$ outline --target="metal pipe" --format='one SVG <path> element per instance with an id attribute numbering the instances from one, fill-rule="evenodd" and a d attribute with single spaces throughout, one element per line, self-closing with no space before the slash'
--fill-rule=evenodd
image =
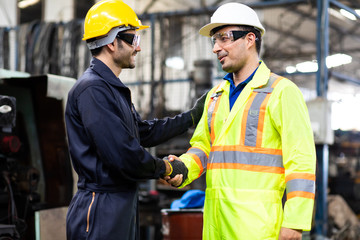
<path id="1" fill-rule="evenodd" d="M 360 85 L 360 79 L 353 78 L 341 73 L 332 71 L 330 74 L 332 76 L 340 80 L 342 80 L 353 83 L 359 85 Z"/>
<path id="2" fill-rule="evenodd" d="M 192 9 L 184 11 L 179 11 L 161 12 L 145 14 L 140 15 L 139 18 L 143 20 L 147 20 L 151 19 L 152 16 L 161 17 L 168 17 L 175 16 L 179 17 L 183 16 L 187 16 L 191 15 L 191 16 L 207 14 L 212 14 L 219 7 L 217 6 L 211 6 L 213 7 L 204 8 Z M 280 7 L 285 5 L 288 6 L 294 4 L 308 4 L 308 0 L 275 0 L 273 1 L 260 2 L 248 3 L 247 5 L 252 8 L 257 9 L 273 7 Z"/>
<path id="3" fill-rule="evenodd" d="M 155 95 L 154 97 L 155 91 L 155 49 L 155 16 L 151 16 L 150 21 L 151 19 L 151 73 L 151 77 L 150 84 L 151 82 L 151 87 L 150 110 L 150 114 L 149 118 L 151 118 L 153 117 L 154 109 L 154 101 Z"/>
<path id="4" fill-rule="evenodd" d="M 317 235 L 325 237 L 327 236 L 327 228 L 328 228 L 327 224 L 328 220 L 327 199 L 328 172 L 329 161 L 328 163 L 329 156 L 329 151 L 328 144 L 317 144 L 316 147 L 317 162 L 318 162 L 316 179 L 317 191 L 316 203 L 315 224 L 315 230 Z M 321 237 L 316 239 L 322 239 Z"/>
<path id="5" fill-rule="evenodd" d="M 152 81 L 144 81 L 146 82 L 142 81 L 143 82 L 136 81 L 138 82 L 125 82 L 123 83 L 127 86 L 133 86 L 144 85 L 153 84 Z M 186 82 L 190 82 L 193 80 L 191 79 L 174 79 L 172 80 L 165 80 L 162 82 L 167 83 L 171 83 Z M 156 82 L 155 81 L 155 86 L 160 83 Z"/>
<path id="6" fill-rule="evenodd" d="M 353 14 L 354 15 L 359 19 L 360 19 L 360 15 L 353 9 L 335 0 L 329 0 L 330 2 L 330 4 L 332 4 L 340 8 L 340 9 L 344 9 L 349 12 Z"/>
<path id="7" fill-rule="evenodd" d="M 317 79 L 317 96 L 327 98 L 328 69 L 326 63 L 326 57 L 328 56 L 329 48 L 329 17 L 328 12 L 329 4 L 329 0 L 317 0 L 318 17 L 317 20 L 317 60 L 318 64 Z"/>
<path id="8" fill-rule="evenodd" d="M 317 12 L 318 10 L 317 19 L 317 60 L 318 64 L 317 79 L 317 96 L 322 98 L 327 99 L 328 81 L 328 69 L 326 63 L 326 57 L 328 56 L 329 48 L 329 16 L 328 12 L 329 4 L 329 0 L 317 0 Z M 317 235 L 323 236 L 327 236 L 327 219 L 328 215 L 327 202 L 328 173 L 328 165 L 329 161 L 328 146 L 325 142 L 322 144 L 317 144 L 316 146 L 317 160 L 319 164 L 316 176 L 316 184 L 317 190 L 316 207 L 315 220 L 316 224 L 315 229 Z"/>

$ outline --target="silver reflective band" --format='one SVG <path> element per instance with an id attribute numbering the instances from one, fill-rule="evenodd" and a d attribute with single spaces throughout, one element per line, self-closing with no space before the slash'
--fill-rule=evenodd
<path id="1" fill-rule="evenodd" d="M 212 130 L 211 127 L 212 127 L 211 125 L 213 112 L 214 112 L 217 100 L 220 98 L 223 92 L 222 90 L 220 91 L 216 90 L 216 92 L 212 94 L 211 99 L 211 103 L 209 104 L 208 111 L 208 125 L 209 133 L 210 135 Z M 210 145 L 212 145 L 212 143 L 210 140 Z"/>
<path id="2" fill-rule="evenodd" d="M 263 133 L 258 131 L 259 122 L 259 118 L 261 110 L 261 107 L 264 101 L 268 94 L 271 94 L 273 90 L 272 86 L 274 82 L 278 79 L 279 76 L 275 74 L 271 74 L 271 75 L 266 85 L 261 88 L 255 89 L 252 91 L 258 93 L 255 97 L 252 103 L 248 112 L 246 124 L 245 137 L 245 141 L 244 145 L 247 146 L 251 146 L 255 147 L 257 143 L 257 139 L 258 135 Z"/>
<path id="3" fill-rule="evenodd" d="M 264 166 L 271 167 L 277 167 L 284 168 L 282 159 L 282 155 L 278 155 L 258 153 L 252 152 L 230 151 L 213 151 L 215 152 L 210 152 L 210 154 L 209 159 L 213 159 L 211 163 L 234 163 L 250 165 Z"/>
<path id="4" fill-rule="evenodd" d="M 286 190 L 287 194 L 294 191 L 302 191 L 306 192 L 315 193 L 315 181 L 306 179 L 295 179 L 288 181 L 286 184 Z"/>
<path id="5" fill-rule="evenodd" d="M 194 148 L 190 148 L 187 153 L 191 153 L 196 155 L 200 160 L 203 168 L 205 170 L 207 166 L 208 157 L 207 157 L 206 153 L 201 150 L 202 149 Z"/>
<path id="6" fill-rule="evenodd" d="M 252 103 L 248 113 L 246 125 L 245 136 L 245 146 L 251 146 L 255 147 L 257 142 L 257 138 L 259 121 L 260 112 L 261 106 L 265 99 L 267 95 L 265 94 L 256 95 Z"/>
<path id="7" fill-rule="evenodd" d="M 131 26 L 119 26 L 121 27 L 116 27 L 110 30 L 109 33 L 102 38 L 95 40 L 91 42 L 87 43 L 88 48 L 91 50 L 104 46 L 113 42 L 114 41 L 116 36 L 119 32 L 124 31 L 131 29 L 137 29 Z"/>

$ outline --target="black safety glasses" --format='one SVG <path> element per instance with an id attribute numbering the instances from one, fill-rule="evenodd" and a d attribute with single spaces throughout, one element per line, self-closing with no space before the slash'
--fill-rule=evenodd
<path id="1" fill-rule="evenodd" d="M 135 47 L 136 49 L 139 46 L 140 42 L 140 36 L 135 34 L 125 33 L 119 32 L 116 37 Z"/>

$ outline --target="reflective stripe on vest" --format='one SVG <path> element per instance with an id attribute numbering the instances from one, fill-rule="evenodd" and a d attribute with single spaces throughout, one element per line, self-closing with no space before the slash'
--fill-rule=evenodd
<path id="1" fill-rule="evenodd" d="M 314 199 L 315 195 L 315 174 L 305 173 L 292 173 L 287 176 L 285 180 L 286 182 L 286 187 L 287 199 L 290 199 L 294 197 L 302 197 L 307 198 Z"/>
<path id="2" fill-rule="evenodd" d="M 266 106 L 273 89 L 282 78 L 277 75 L 272 73 L 267 84 L 259 88 L 253 90 L 250 99 L 245 108 L 243 115 L 248 117 L 243 117 L 242 128 L 242 134 L 239 146 L 216 146 L 211 149 L 209 158 L 210 160 L 208 169 L 217 169 L 222 168 L 237 169 L 241 169 L 249 171 L 264 172 L 268 172 L 280 174 L 284 174 L 284 167 L 282 161 L 282 150 L 261 148 L 262 130 Z M 208 119 L 210 131 L 214 129 L 214 114 L 216 114 L 216 106 L 219 99 L 214 93 L 214 97 L 209 105 L 208 112 Z M 212 142 L 214 140 L 212 134 L 210 134 Z"/>
<path id="3" fill-rule="evenodd" d="M 284 174 L 284 169 L 281 155 L 269 154 L 259 153 L 255 152 L 235 151 L 225 151 L 218 149 L 221 151 L 211 151 L 209 157 L 211 160 L 211 164 L 209 165 L 209 169 L 219 168 L 236 169 L 240 169 L 249 171 L 275 173 L 280 174 Z"/>
<path id="4" fill-rule="evenodd" d="M 282 153 L 282 149 L 273 149 L 261 147 L 266 108 L 271 95 L 274 88 L 283 77 L 271 73 L 268 83 L 260 88 L 254 89 L 244 109 L 241 127 L 240 145 L 232 145 L 212 146 L 209 157 L 209 161 L 207 169 L 239 169 L 248 171 L 274 173 L 277 174 L 285 174 L 285 169 L 283 165 Z M 296 197 L 300 197 L 314 199 L 315 195 L 315 174 L 307 173 L 290 173 L 285 180 L 286 184 L 287 200 Z M 208 118 L 209 130 L 212 143 L 215 139 L 214 132 L 214 120 L 218 105 L 219 100 L 222 92 L 216 92 L 220 87 L 215 91 L 216 93 L 212 97 L 208 110 Z"/>
<path id="5" fill-rule="evenodd" d="M 191 147 L 187 152 L 187 154 L 190 154 L 196 162 L 200 169 L 199 178 L 206 169 L 206 168 L 208 160 L 208 157 L 206 153 L 200 149 L 199 148 Z"/>
<path id="6" fill-rule="evenodd" d="M 212 145 L 212 144 L 215 139 L 215 131 L 212 131 L 213 128 L 214 130 L 214 119 L 215 119 L 214 115 L 217 111 L 220 101 L 218 101 L 221 97 L 223 92 L 222 87 L 224 85 L 224 81 L 221 85 L 220 83 L 218 87 L 212 95 L 211 98 L 208 108 L 208 125 L 210 137 L 210 145 Z M 222 91 L 218 91 L 220 88 L 221 90 Z"/>
<path id="7" fill-rule="evenodd" d="M 244 116 L 248 116 L 243 118 L 242 125 L 242 129 L 245 129 L 242 133 L 240 141 L 241 145 L 257 147 L 261 147 L 262 142 L 262 138 L 263 126 L 266 108 L 269 99 L 274 88 L 279 81 L 284 78 L 272 73 L 267 84 L 261 88 L 254 89 L 246 106 L 244 112 Z"/>

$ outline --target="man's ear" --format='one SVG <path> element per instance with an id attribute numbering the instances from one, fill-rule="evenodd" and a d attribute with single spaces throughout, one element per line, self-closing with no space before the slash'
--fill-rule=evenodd
<path id="1" fill-rule="evenodd" d="M 250 32 L 250 33 L 246 35 L 246 38 L 249 44 L 255 45 L 256 43 L 256 35 L 254 33 Z"/>
<path id="2" fill-rule="evenodd" d="M 110 50 L 111 51 L 115 51 L 115 44 L 114 43 L 115 41 L 111 43 L 106 45 Z"/>

